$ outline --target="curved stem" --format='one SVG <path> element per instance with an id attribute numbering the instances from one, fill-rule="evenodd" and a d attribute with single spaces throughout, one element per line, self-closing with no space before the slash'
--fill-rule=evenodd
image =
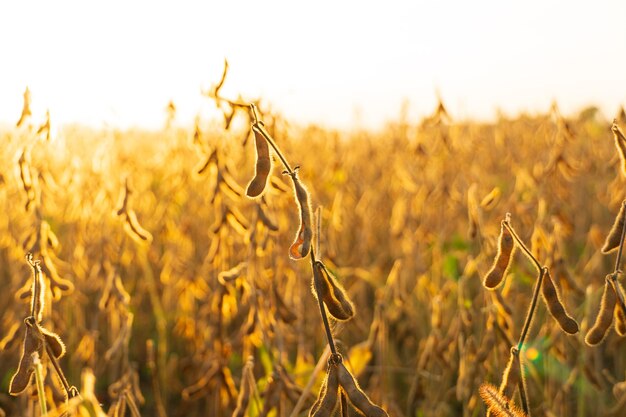
<path id="1" fill-rule="evenodd" d="M 41 302 L 41 276 L 37 274 L 41 274 L 41 268 L 38 259 L 36 262 L 33 258 L 33 254 L 29 252 L 27 255 L 27 261 L 33 270 L 33 281 L 31 297 L 32 300 L 31 305 L 30 316 L 35 318 L 35 320 L 40 320 L 41 318 L 40 314 L 42 309 Z"/>
<path id="2" fill-rule="evenodd" d="M 547 272 L 547 267 L 542 267 L 539 272 L 539 276 L 536 282 L 532 300 L 527 314 L 525 320 L 522 332 L 519 339 L 517 347 L 518 351 L 521 352 L 524 343 L 531 324 L 532 320 L 539 296 L 539 291 L 541 287 L 544 276 Z"/>
<path id="3" fill-rule="evenodd" d="M 536 267 L 538 271 L 542 271 L 542 266 L 540 263 L 528 248 L 517 234 L 514 229 L 510 224 L 510 222 L 507 215 L 507 219 L 501 223 L 509 230 L 516 242 L 519 246 L 525 253 L 528 257 L 528 258 L 532 260 Z"/>
<path id="4" fill-rule="evenodd" d="M 521 402 L 522 408 L 526 416 L 530 416 L 530 410 L 528 402 L 528 398 L 526 386 L 522 377 L 518 383 L 518 387 L 520 395 Z M 523 375 L 523 367 L 520 359 L 520 375 Z"/>
<path id="5" fill-rule="evenodd" d="M 281 162 L 290 176 L 294 176 L 296 174 L 284 157 L 282 153 L 269 133 L 265 130 L 263 122 L 258 119 L 256 107 L 254 104 L 250 104 L 250 108 L 253 114 L 255 121 L 252 126 L 253 129 L 257 129 L 262 135 L 274 150 L 281 161 Z"/>
<path id="6" fill-rule="evenodd" d="M 284 157 L 282 153 L 276 144 L 273 139 L 265 129 L 261 122 L 253 124 L 253 129 L 257 129 L 263 136 L 267 141 L 276 153 L 289 175 L 293 176 L 295 173 Z"/>
<path id="7" fill-rule="evenodd" d="M 70 386 L 59 363 L 57 358 L 55 357 L 51 347 L 45 342 L 45 347 L 47 355 L 51 362 L 63 387 L 66 392 L 69 399 L 79 395 L 77 390 L 74 386 Z"/>

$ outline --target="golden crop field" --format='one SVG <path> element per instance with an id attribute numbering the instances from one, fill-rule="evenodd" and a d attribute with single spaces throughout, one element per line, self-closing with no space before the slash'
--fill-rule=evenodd
<path id="1" fill-rule="evenodd" d="M 624 416 L 626 411 L 626 321 L 621 271 L 626 177 L 626 116 L 622 110 L 613 123 L 593 108 L 565 117 L 555 103 L 544 115 L 525 115 L 484 123 L 451 119 L 442 102 L 431 116 L 418 121 L 400 117 L 381 131 L 344 132 L 292 125 L 277 114 L 220 96 L 221 82 L 208 94 L 225 112 L 224 126 L 198 121 L 194 130 L 171 126 L 160 131 L 66 128 L 50 139 L 49 127 L 25 123 L 0 133 L 0 205 L 0 256 L 3 290 L 0 294 L 0 415 L 13 416 L 332 416 Z"/>

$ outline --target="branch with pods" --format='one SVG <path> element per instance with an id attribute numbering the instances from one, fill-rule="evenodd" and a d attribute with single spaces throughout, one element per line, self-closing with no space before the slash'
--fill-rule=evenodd
<path id="1" fill-rule="evenodd" d="M 347 406 L 348 402 L 363 414 L 369 416 L 388 416 L 384 410 L 372 402 L 359 386 L 353 375 L 342 363 L 342 355 L 338 352 L 330 326 L 329 315 L 335 320 L 346 321 L 352 318 L 355 313 L 354 306 L 347 293 L 322 261 L 316 258 L 313 242 L 313 224 L 309 192 L 298 177 L 299 166 L 292 167 L 288 162 L 273 138 L 267 131 L 259 118 L 256 106 L 252 103 L 249 108 L 253 116 L 252 130 L 254 134 L 256 153 L 256 162 L 255 175 L 247 187 L 246 193 L 249 198 L 259 198 L 265 189 L 272 169 L 271 151 L 277 156 L 284 168 L 283 173 L 291 178 L 296 202 L 299 209 L 300 224 L 293 242 L 289 249 L 289 257 L 294 260 L 301 260 L 309 257 L 312 270 L 312 286 L 318 305 L 331 354 L 327 366 L 327 373 L 317 400 L 308 414 L 317 417 L 329 415 L 340 406 L 342 415 L 348 415 Z"/>

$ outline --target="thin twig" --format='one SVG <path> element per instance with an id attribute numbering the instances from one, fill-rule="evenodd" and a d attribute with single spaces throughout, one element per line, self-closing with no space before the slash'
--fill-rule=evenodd
<path id="1" fill-rule="evenodd" d="M 526 316 L 524 324 L 523 329 L 518 342 L 517 349 L 521 352 L 523 345 L 530 327 L 539 296 L 539 292 L 541 287 L 544 276 L 547 273 L 548 269 L 547 267 L 542 267 L 539 272 L 539 276 L 536 282 L 532 300 L 530 305 L 529 310 Z"/>
<path id="2" fill-rule="evenodd" d="M 41 273 L 40 261 L 38 259 L 37 261 L 33 260 L 33 254 L 29 252 L 26 257 L 27 257 L 27 261 L 33 270 L 33 288 L 31 296 L 33 301 L 31 306 L 31 310 L 30 314 L 32 317 L 36 317 L 36 320 L 39 319 L 39 311 L 37 311 L 41 309 L 40 303 L 41 295 L 40 277 L 36 274 Z"/>
<path id="3" fill-rule="evenodd" d="M 286 170 L 289 175 L 293 177 L 296 173 L 291 167 L 286 160 L 282 153 L 269 133 L 265 130 L 263 122 L 258 119 L 256 104 L 250 104 L 250 108 L 253 114 L 255 121 L 252 127 L 257 129 L 263 136 L 274 150 L 281 161 Z"/>
<path id="4" fill-rule="evenodd" d="M 530 408 L 528 402 L 528 395 L 526 391 L 526 386 L 524 382 L 524 378 L 522 376 L 518 382 L 518 388 L 520 395 L 521 402 L 522 408 L 526 416 L 530 417 Z M 518 362 L 520 366 L 519 374 L 523 376 L 523 368 L 521 358 Z M 519 355 L 520 353 L 518 350 L 517 354 Z"/>
<path id="5" fill-rule="evenodd" d="M 46 352 L 52 364 L 63 387 L 66 392 L 69 399 L 80 395 L 76 387 L 70 386 L 59 364 L 57 359 L 54 354 L 51 347 L 48 343 L 45 343 Z"/>

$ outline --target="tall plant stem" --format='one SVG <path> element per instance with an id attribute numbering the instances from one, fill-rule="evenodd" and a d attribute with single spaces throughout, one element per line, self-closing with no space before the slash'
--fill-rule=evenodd
<path id="1" fill-rule="evenodd" d="M 539 296 L 539 293 L 544 277 L 548 270 L 546 267 L 541 267 L 538 278 L 535 284 L 533 295 L 529 309 L 527 313 L 523 327 L 517 346 L 518 351 L 522 352 L 523 345 L 527 336 L 534 314 Z"/>

